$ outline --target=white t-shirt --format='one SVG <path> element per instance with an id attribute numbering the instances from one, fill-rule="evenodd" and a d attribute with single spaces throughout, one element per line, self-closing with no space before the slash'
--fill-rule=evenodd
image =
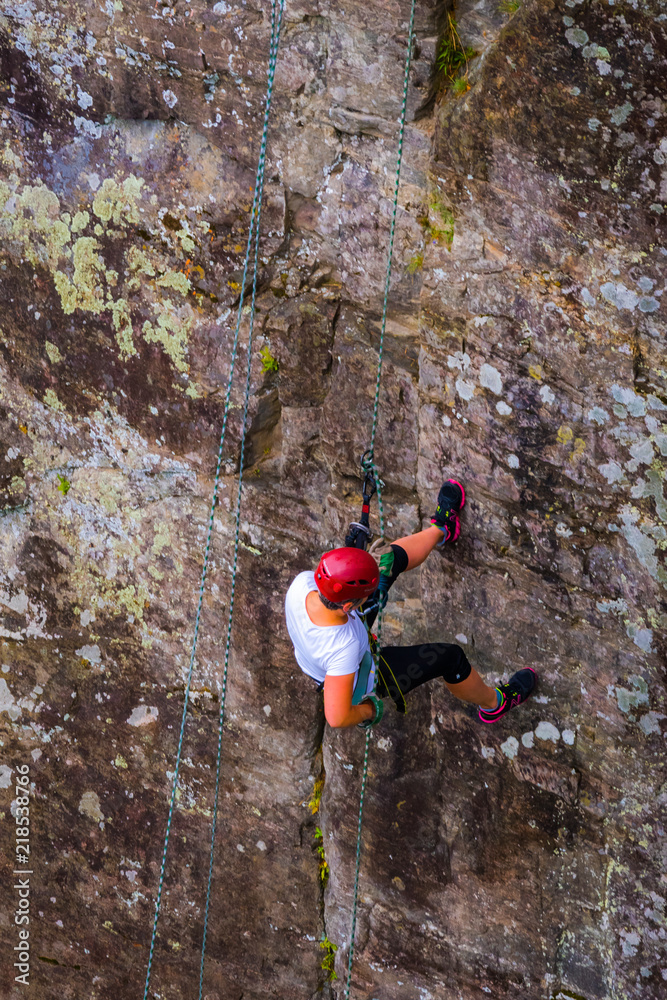
<path id="1" fill-rule="evenodd" d="M 355 612 L 349 613 L 347 623 L 336 626 L 321 626 L 312 622 L 306 609 L 306 598 L 309 592 L 317 590 L 313 571 L 299 573 L 289 587 L 285 601 L 285 611 L 288 631 L 294 647 L 295 657 L 302 671 L 319 682 L 324 682 L 327 674 L 337 676 L 355 674 L 354 685 L 356 686 L 360 663 L 366 653 L 370 653 L 367 629 L 361 618 Z M 373 690 L 374 667 L 368 677 L 366 694 Z"/>

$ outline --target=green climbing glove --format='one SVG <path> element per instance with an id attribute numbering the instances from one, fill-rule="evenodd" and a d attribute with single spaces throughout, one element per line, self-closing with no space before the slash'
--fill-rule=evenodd
<path id="1" fill-rule="evenodd" d="M 371 719 L 363 721 L 357 724 L 359 728 L 366 729 L 370 728 L 378 724 L 382 719 L 384 711 L 384 705 L 382 700 L 372 692 L 362 699 L 361 704 L 368 703 L 372 704 L 374 711 L 374 715 Z"/>
<path id="2" fill-rule="evenodd" d="M 374 596 L 376 596 L 381 609 L 385 608 L 388 597 L 388 593 L 392 580 L 392 573 L 395 555 L 391 545 L 382 538 L 378 538 L 373 542 L 368 551 L 378 563 L 380 570 L 380 576 L 377 589 Z"/>

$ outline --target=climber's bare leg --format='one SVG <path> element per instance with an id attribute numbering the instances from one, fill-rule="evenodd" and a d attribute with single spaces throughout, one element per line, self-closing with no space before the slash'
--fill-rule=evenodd
<path id="1" fill-rule="evenodd" d="M 429 554 L 438 543 L 442 541 L 444 532 L 434 525 L 417 533 L 397 539 L 393 544 L 400 545 L 408 556 L 408 570 L 413 569 L 423 563 Z"/>
<path id="2" fill-rule="evenodd" d="M 465 680 L 455 684 L 444 682 L 449 691 L 456 697 L 463 701 L 491 710 L 496 709 L 498 702 L 497 689 L 486 684 L 476 670 L 472 667 L 470 675 Z"/>

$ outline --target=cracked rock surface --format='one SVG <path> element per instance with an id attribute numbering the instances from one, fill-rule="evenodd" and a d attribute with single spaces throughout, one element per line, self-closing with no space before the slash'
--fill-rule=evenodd
<path id="1" fill-rule="evenodd" d="M 406 717 L 389 711 L 372 738 L 352 994 L 353 998 L 659 1000 L 667 991 L 666 710 L 667 388 L 665 329 L 667 169 L 667 5 L 661 0 L 526 0 L 519 2 L 418 0 L 376 444 L 389 538 L 426 526 L 442 478 L 460 478 L 468 496 L 460 542 L 397 583 L 382 626 L 384 642 L 458 641 L 490 683 L 530 664 L 539 671 L 539 689 L 528 704 L 487 730 L 440 685 L 413 693 Z M 5 0 L 0 8 L 0 838 L 3 997 L 26 996 L 13 971 L 16 768 L 30 765 L 31 797 L 31 996 L 44 1000 L 125 1000 L 143 993 L 238 302 L 263 115 L 271 10 L 266 0 L 70 0 Z M 363 735 L 324 728 L 321 699 L 294 662 L 282 618 L 283 595 L 292 577 L 337 543 L 359 513 L 358 463 L 370 432 L 409 12 L 406 0 L 297 3 L 286 3 L 267 155 L 239 550 L 204 988 L 207 1000 L 342 999 L 347 965 Z M 202 615 L 149 995 L 180 1000 L 198 988 L 233 547 L 249 315 L 244 306 Z M 450 12 L 471 55 L 457 87 L 435 66 Z M 337 946 L 333 982 L 322 941 Z"/>

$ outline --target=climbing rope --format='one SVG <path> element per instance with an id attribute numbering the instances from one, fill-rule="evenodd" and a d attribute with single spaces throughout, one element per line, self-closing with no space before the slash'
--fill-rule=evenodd
<path id="1" fill-rule="evenodd" d="M 381 533 L 384 537 L 385 525 L 381 489 L 382 485 L 374 460 L 374 450 L 377 425 L 383 354 L 387 314 L 400 179 L 410 67 L 412 54 L 416 0 L 412 0 L 411 5 L 407 49 L 405 60 L 403 90 L 392 214 L 391 219 L 380 336 L 370 444 L 369 451 L 362 463 L 367 471 L 371 470 L 376 478 Z M 367 778 L 371 728 L 366 730 L 358 820 L 351 932 L 344 1000 L 349 1000 L 354 952 L 357 912 L 361 851 L 362 818 Z M 376 662 L 375 681 L 377 685 L 379 646 L 382 623 L 382 607 L 378 614 L 378 645 L 375 657 Z"/>
<path id="2" fill-rule="evenodd" d="M 199 591 L 177 751 L 157 893 L 143 1000 L 147 1000 L 149 988 L 165 874 L 168 849 L 182 753 L 182 748 L 206 582 L 210 560 L 210 549 L 221 474 L 223 450 L 230 407 L 233 378 L 238 349 L 248 269 L 254 241 L 254 253 L 244 406 L 241 434 L 241 446 L 238 487 L 235 514 L 235 536 L 224 666 L 220 702 L 215 790 L 209 871 L 206 897 L 204 927 L 200 968 L 199 1000 L 202 996 L 203 976 L 213 864 L 222 745 L 222 738 L 238 555 L 243 466 L 249 397 L 256 294 L 260 220 L 265 170 L 268 128 L 279 42 L 285 0 L 272 0 L 270 45 L 264 118 L 240 294 L 225 399 L 223 422 L 220 436 Z"/>
<path id="3" fill-rule="evenodd" d="M 276 0 L 272 0 L 272 22 L 267 97 L 259 168 L 260 180 L 256 206 L 255 243 L 247 355 L 244 407 L 241 434 L 241 443 L 235 519 L 235 534 L 222 688 L 220 702 L 216 772 L 211 838 L 209 870 L 207 884 L 204 925 L 200 969 L 199 1000 L 202 1000 L 204 967 L 214 856 L 214 850 L 217 821 L 224 715 L 228 668 L 231 644 L 232 624 L 237 572 L 245 442 L 250 390 L 252 347 L 256 301 L 260 221 L 263 190 L 267 129 L 285 0 L 281 0 L 276 21 Z"/>

